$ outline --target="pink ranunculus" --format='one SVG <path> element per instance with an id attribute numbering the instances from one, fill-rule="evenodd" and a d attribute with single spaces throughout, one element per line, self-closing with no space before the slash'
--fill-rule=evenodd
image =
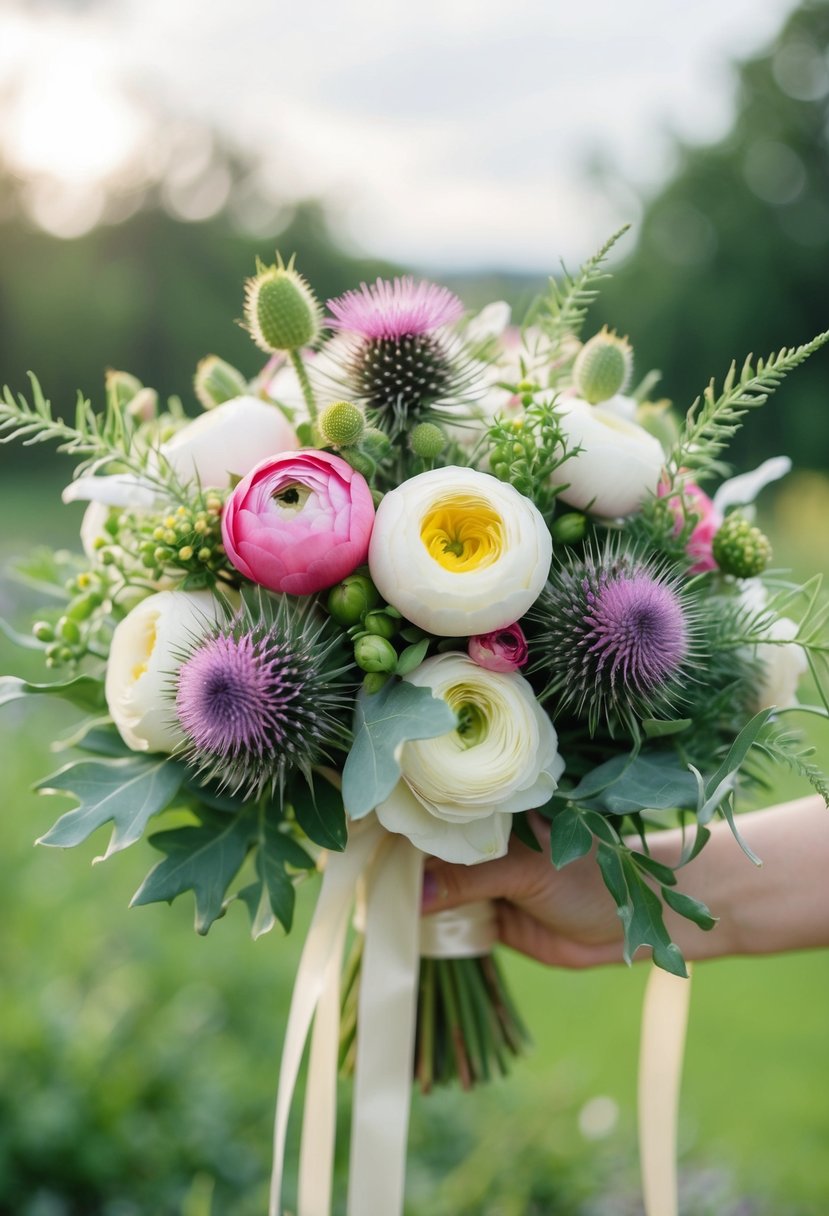
<path id="1" fill-rule="evenodd" d="M 365 478 L 340 457 L 316 449 L 282 453 L 262 460 L 235 488 L 225 506 L 222 522 L 223 541 L 229 560 L 246 578 L 271 590 L 294 595 L 308 595 L 336 584 L 365 562 L 375 514 L 371 492 Z"/>
<path id="2" fill-rule="evenodd" d="M 528 649 L 526 639 L 517 622 L 490 633 L 470 637 L 468 645 L 468 654 L 473 661 L 487 670 L 504 673 L 513 672 L 525 665 L 528 659 Z"/>
<path id="3" fill-rule="evenodd" d="M 723 517 L 710 498 L 696 483 L 686 482 L 682 487 L 681 494 L 672 495 L 668 503 L 675 520 L 674 534 L 679 534 L 685 526 L 688 518 L 696 516 L 697 520 L 686 542 L 686 552 L 693 562 L 689 572 L 695 574 L 718 569 L 712 553 L 713 538 L 723 522 Z M 664 481 L 657 490 L 660 497 L 668 492 Z"/>

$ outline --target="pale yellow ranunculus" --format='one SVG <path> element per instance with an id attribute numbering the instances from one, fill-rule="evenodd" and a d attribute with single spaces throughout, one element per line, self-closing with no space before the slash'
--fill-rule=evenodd
<path id="1" fill-rule="evenodd" d="M 458 716 L 458 728 L 436 738 L 406 742 L 400 756 L 402 777 L 390 796 L 376 808 L 377 818 L 387 830 L 405 835 L 420 850 L 455 863 L 473 864 L 504 855 L 507 849 L 514 813 L 545 805 L 555 790 L 564 767 L 553 725 L 537 701 L 529 683 L 517 673 L 498 673 L 482 668 L 465 654 L 449 652 L 429 658 L 407 678 L 413 684 L 430 688 L 435 696 L 445 700 Z"/>

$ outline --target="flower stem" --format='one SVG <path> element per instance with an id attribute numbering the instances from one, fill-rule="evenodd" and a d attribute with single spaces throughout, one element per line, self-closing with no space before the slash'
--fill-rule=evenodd
<path id="1" fill-rule="evenodd" d="M 317 407 L 312 387 L 302 358 L 298 350 L 292 350 L 289 355 L 298 379 L 308 411 L 311 422 L 315 422 L 318 414 Z"/>

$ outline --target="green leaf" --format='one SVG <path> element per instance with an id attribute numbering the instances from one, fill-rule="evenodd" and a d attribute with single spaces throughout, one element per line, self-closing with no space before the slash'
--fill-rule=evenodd
<path id="1" fill-rule="evenodd" d="M 368 814 L 391 793 L 400 776 L 399 757 L 403 744 L 409 740 L 432 738 L 448 733 L 456 727 L 456 716 L 446 702 L 433 696 L 431 690 L 405 681 L 389 681 L 379 692 L 370 696 L 359 695 L 355 711 L 354 740 L 343 770 L 343 799 L 349 815 L 356 820 Z"/>
<path id="2" fill-rule="evenodd" d="M 311 785 L 298 777 L 287 799 L 293 807 L 296 820 L 310 840 L 324 848 L 341 852 L 345 847 L 347 839 L 346 815 L 341 792 L 324 778 L 320 778 Z"/>
<path id="3" fill-rule="evenodd" d="M 629 855 L 622 850 L 614 849 L 604 844 L 599 844 L 597 858 L 603 878 L 617 905 L 618 914 L 623 924 L 625 937 L 624 960 L 630 964 L 639 947 L 651 946 L 654 963 L 670 973 L 687 978 L 687 970 L 680 950 L 671 940 L 665 927 L 660 899 L 641 876 Z"/>
<path id="4" fill-rule="evenodd" d="M 652 719 L 643 719 L 641 724 L 645 734 L 649 738 L 659 738 L 666 737 L 683 732 L 692 725 L 692 718 L 673 720 Z"/>
<path id="5" fill-rule="evenodd" d="M 208 818 L 199 826 L 179 828 L 157 833 L 150 838 L 150 843 L 166 855 L 149 873 L 131 901 L 131 907 L 162 901 L 171 902 L 184 891 L 193 890 L 195 897 L 195 929 L 203 936 L 223 911 L 225 894 L 230 883 L 242 866 L 255 830 L 255 808 L 250 807 L 236 816 L 220 815 Z"/>
<path id="6" fill-rule="evenodd" d="M 400 655 L 395 670 L 395 674 L 402 676 L 406 675 L 415 670 L 423 660 L 429 647 L 430 638 L 426 637 L 405 648 Z"/>
<path id="7" fill-rule="evenodd" d="M 535 852 L 542 852 L 542 847 L 531 828 L 529 824 L 525 813 L 518 813 L 514 815 L 512 823 L 512 832 L 526 847 Z"/>
<path id="8" fill-rule="evenodd" d="M 627 756 L 617 756 L 589 772 L 570 795 L 574 799 L 588 797 L 597 801 L 606 812 L 616 815 L 630 814 L 644 809 L 655 810 L 682 808 L 696 808 L 698 804 L 698 788 L 692 773 L 682 764 L 674 752 L 643 752 L 632 759 Z"/>
<path id="9" fill-rule="evenodd" d="M 637 866 L 665 886 L 674 886 L 676 882 L 676 876 L 671 868 L 645 854 L 633 851 L 630 855 Z"/>
<path id="10" fill-rule="evenodd" d="M 114 828 L 103 860 L 134 843 L 142 836 L 150 818 L 170 805 L 180 788 L 184 774 L 183 768 L 167 756 L 133 757 L 113 760 L 83 760 L 69 765 L 40 784 L 38 790 L 46 794 L 69 793 L 78 799 L 80 806 L 62 816 L 38 842 L 43 845 L 70 847 L 77 845 L 103 824 L 113 821 Z"/>
<path id="11" fill-rule="evenodd" d="M 98 711 L 106 708 L 103 681 L 88 675 L 81 675 L 64 682 L 36 684 L 11 676 L 0 677 L 0 706 L 15 700 L 29 696 L 45 694 L 59 697 L 82 709 L 90 711 Z"/>
<path id="12" fill-rule="evenodd" d="M 716 924 L 718 919 L 712 915 L 705 904 L 681 892 L 670 889 L 663 889 L 663 896 L 667 904 L 680 915 L 692 921 L 705 931 L 712 929 Z"/>
<path id="13" fill-rule="evenodd" d="M 582 816 L 574 807 L 565 807 L 555 813 L 551 823 L 550 836 L 550 848 L 552 861 L 556 869 L 561 869 L 571 862 L 587 854 L 591 849 L 593 842 L 593 834 L 585 824 Z"/>

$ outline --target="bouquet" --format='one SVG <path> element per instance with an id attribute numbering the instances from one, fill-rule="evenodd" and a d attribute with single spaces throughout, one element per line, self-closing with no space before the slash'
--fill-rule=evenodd
<path id="1" fill-rule="evenodd" d="M 17 565 L 18 576 L 48 588 L 50 600 L 21 644 L 37 647 L 55 678 L 40 684 L 4 677 L 2 701 L 46 694 L 67 700 L 85 715 L 71 742 L 83 754 L 38 786 L 76 800 L 39 842 L 67 848 L 110 826 L 104 858 L 135 843 L 167 813 L 174 821 L 148 838 L 161 856 L 132 899 L 138 905 L 193 893 L 196 930 L 204 935 L 236 900 L 247 907 L 253 936 L 291 926 L 297 885 L 322 868 L 323 888 L 303 956 L 285 1042 L 271 1211 L 279 1211 L 287 1113 L 306 1035 L 316 1014 L 305 1121 L 316 1145 L 301 1167 L 300 1212 L 325 1212 L 330 1202 L 334 1066 L 356 1072 L 350 1211 L 400 1211 L 409 1082 L 474 1084 L 504 1072 L 527 1036 L 492 952 L 494 932 L 490 906 L 418 918 L 422 864 L 427 855 L 470 866 L 505 854 L 512 834 L 538 849 L 525 815 L 536 809 L 549 824 L 550 863 L 560 868 L 592 851 L 624 927 L 626 960 L 647 946 L 657 967 L 684 977 L 686 964 L 665 928 L 663 905 L 711 931 L 716 913 L 678 889 L 677 872 L 705 846 L 712 818 L 724 816 L 745 852 L 733 806 L 739 788 L 762 781 L 765 765 L 787 764 L 827 797 L 829 786 L 789 720 L 807 667 L 827 713 L 825 616 L 817 578 L 797 586 L 771 565 L 771 544 L 753 521 L 756 493 L 790 468 L 783 456 L 729 480 L 722 453 L 735 430 L 829 336 L 732 368 L 679 418 L 653 394 L 655 373 L 634 382 L 631 343 L 607 328 L 585 338 L 584 329 L 614 237 L 576 275 L 554 280 L 518 330 L 500 302 L 470 317 L 450 290 L 407 277 L 361 285 L 322 307 L 292 261 L 258 266 L 245 291 L 245 326 L 268 360 L 252 381 L 214 354 L 198 364 L 193 393 L 202 411 L 195 419 L 126 372 L 109 372 L 102 412 L 80 395 L 72 417 L 57 417 L 33 376 L 31 400 L 5 389 L 0 418 L 4 440 L 53 441 L 80 461 L 63 499 L 86 502 L 79 554 L 40 552 Z M 688 839 L 676 870 L 650 857 L 649 832 L 680 823 Z M 355 901 L 352 949 L 340 974 Z"/>

